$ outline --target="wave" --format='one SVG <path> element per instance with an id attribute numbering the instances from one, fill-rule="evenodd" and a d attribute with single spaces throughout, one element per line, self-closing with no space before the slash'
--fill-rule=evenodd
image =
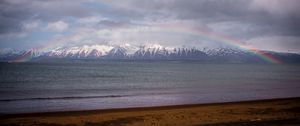
<path id="1" fill-rule="evenodd" d="M 59 97 L 44 97 L 28 98 L 24 98 L 8 99 L 0 99 L 0 102 L 9 101 L 27 101 L 32 100 L 30 101 L 35 100 L 60 100 L 75 99 L 84 99 L 99 98 L 110 98 L 125 97 L 130 95 L 105 95 L 103 96 L 75 96 Z"/>
<path id="2" fill-rule="evenodd" d="M 62 100 L 79 99 L 85 99 L 102 98 L 113 98 L 124 97 L 135 96 L 139 96 L 156 95 L 162 95 L 179 94 L 185 94 L 188 92 L 162 92 L 158 93 L 156 92 L 152 92 L 150 93 L 141 93 L 122 95 L 107 95 L 91 96 L 73 96 L 57 97 L 40 97 L 24 98 L 20 98 L 4 99 L 0 99 L 0 102 L 4 102 L 17 101 L 26 101 L 43 100 Z M 194 93 L 191 91 L 189 91 L 189 93 Z"/>

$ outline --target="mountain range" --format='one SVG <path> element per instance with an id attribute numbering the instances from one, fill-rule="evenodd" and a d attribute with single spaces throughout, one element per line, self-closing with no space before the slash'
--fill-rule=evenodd
<path id="1" fill-rule="evenodd" d="M 212 48 L 204 48 L 200 49 L 193 47 L 166 47 L 156 44 L 140 46 L 134 46 L 127 44 L 115 46 L 107 45 L 88 45 L 67 47 L 63 47 L 55 49 L 48 51 L 41 51 L 37 49 L 24 50 L 18 51 L 11 49 L 0 49 L 0 61 L 5 62 L 15 61 L 26 58 L 30 61 L 41 61 L 47 59 L 88 59 L 107 60 L 105 59 L 114 60 L 193 60 L 205 62 L 232 63 L 267 63 L 267 61 L 262 59 L 260 55 L 255 52 L 244 49 L 236 48 L 232 47 Z M 300 63 L 300 55 L 295 53 L 285 53 L 279 52 L 258 50 L 266 55 L 270 55 L 274 57 L 280 61 L 287 63 Z"/>

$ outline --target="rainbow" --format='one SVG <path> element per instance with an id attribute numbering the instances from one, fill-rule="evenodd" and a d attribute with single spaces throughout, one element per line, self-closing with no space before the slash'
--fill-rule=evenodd
<path id="1" fill-rule="evenodd" d="M 30 61 L 32 59 L 31 52 L 32 51 L 27 51 L 29 52 L 25 52 L 19 56 L 15 59 L 11 61 L 9 61 L 10 63 L 23 62 Z"/>
<path id="2" fill-rule="evenodd" d="M 199 28 L 191 27 L 178 23 L 175 23 L 171 24 L 164 24 L 154 25 L 154 27 L 157 27 L 161 31 L 176 33 L 193 35 L 202 38 L 200 39 L 211 40 L 217 42 L 224 43 L 224 44 L 243 49 L 247 50 L 253 54 L 270 63 L 279 64 L 283 63 L 283 62 L 271 54 L 264 51 L 261 51 L 256 48 L 252 46 L 246 45 L 242 42 L 238 40 L 234 39 L 230 37 L 218 34 L 205 30 Z M 30 51 L 26 53 L 24 53 L 15 59 L 9 62 L 24 62 L 29 61 L 33 58 Z M 42 50 L 47 49 L 54 46 L 55 45 L 57 45 L 66 41 L 66 39 L 58 39 L 46 45 L 42 45 L 34 50 Z M 74 36 L 70 35 L 72 36 L 67 36 L 67 38 L 73 38 Z"/>
<path id="3" fill-rule="evenodd" d="M 26 52 L 25 52 L 19 56 L 14 59 L 8 62 L 11 62 L 9 63 L 25 62 L 29 61 L 33 58 L 31 54 L 33 50 L 38 50 L 38 51 L 42 50 L 46 50 L 52 48 L 50 47 L 54 47 L 65 42 L 67 42 L 68 39 L 73 38 L 75 37 L 73 36 L 68 36 L 65 38 L 55 39 L 54 41 L 46 42 L 44 43 L 48 43 L 43 45 L 42 45 L 35 48 L 30 51 Z"/>
<path id="4" fill-rule="evenodd" d="M 227 45 L 228 45 L 242 49 L 248 50 L 248 51 L 266 61 L 270 63 L 279 64 L 283 63 L 283 62 L 271 54 L 264 51 L 259 50 L 254 47 L 249 45 L 245 45 L 244 43 L 240 41 L 227 36 L 222 35 L 218 34 L 205 30 L 199 29 L 200 28 L 191 27 L 184 25 L 180 23 L 176 23 L 174 24 L 161 24 L 157 26 L 159 28 L 163 30 L 163 31 L 170 32 L 193 35 L 199 37 L 203 39 L 210 40 L 226 44 Z"/>

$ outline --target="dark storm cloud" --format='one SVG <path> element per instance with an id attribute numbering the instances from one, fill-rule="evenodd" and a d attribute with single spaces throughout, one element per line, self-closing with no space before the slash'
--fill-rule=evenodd
<path id="1" fill-rule="evenodd" d="M 81 18 L 99 14 L 100 15 L 111 17 L 117 20 L 131 20 L 136 18 L 134 17 L 141 17 L 143 14 L 134 11 L 130 9 L 121 8 L 117 7 L 112 8 L 102 7 L 103 6 L 94 7 L 90 5 L 100 3 L 102 2 L 92 2 L 81 0 L 22 0 L 2 0 L 0 3 L 0 34 L 22 31 L 22 23 L 31 21 L 36 20 L 40 20 L 43 22 L 52 22 L 60 20 L 64 18 L 69 17 Z"/>
<path id="2" fill-rule="evenodd" d="M 27 7 L 20 7 L 20 3 L 19 5 L 17 4 L 13 5 L 13 4 L 7 1 L 1 1 L 0 4 L 0 22 L 1 20 L 0 27 L 0 34 L 2 34 L 8 32 L 13 32 L 21 30 L 21 23 L 22 21 L 27 19 L 30 18 L 30 12 L 27 11 L 29 10 L 25 8 Z"/>
<path id="3" fill-rule="evenodd" d="M 134 8 L 138 8 L 145 11 L 150 14 L 158 14 L 175 17 L 176 19 L 189 20 L 199 20 L 203 23 L 210 23 L 230 21 L 234 21 L 249 24 L 257 25 L 256 30 L 254 30 L 252 34 L 257 33 L 257 35 L 265 34 L 270 35 L 270 34 L 275 35 L 281 34 L 282 35 L 300 35 L 300 14 L 297 12 L 300 12 L 300 7 L 296 6 L 288 6 L 291 5 L 300 5 L 300 1 L 296 0 L 288 0 L 284 1 L 274 0 L 268 0 L 267 2 L 263 2 L 247 0 L 186 0 L 172 0 L 150 1 L 140 2 L 137 0 L 131 0 L 130 5 Z M 272 5 L 272 2 L 277 2 L 276 6 Z"/>
<path id="4" fill-rule="evenodd" d="M 133 1 L 132 4 L 135 4 L 136 9 L 137 8 L 145 8 L 150 10 L 151 11 L 158 11 L 162 13 L 173 15 L 180 19 L 198 19 L 198 18 L 211 20 L 215 21 L 224 20 L 229 17 L 238 17 L 248 12 L 245 8 L 245 6 L 250 2 L 248 1 L 240 0 L 236 1 L 228 0 L 225 1 L 223 0 L 172 0 L 166 1 L 162 0 L 163 1 L 158 1 L 154 2 L 150 1 L 144 2 Z"/>
<path id="5" fill-rule="evenodd" d="M 250 0 L 171 0 L 150 0 L 142 1 L 138 0 L 120 1 L 112 1 L 109 8 L 101 6 L 97 8 L 93 7 L 85 6 L 83 1 L 52 0 L 48 1 L 41 1 L 35 0 L 31 1 L 23 0 L 3 0 L 0 4 L 1 9 L 0 14 L 1 23 L 0 26 L 0 34 L 21 30 L 21 25 L 23 21 L 38 19 L 46 22 L 51 21 L 56 21 L 65 17 L 85 17 L 96 13 L 106 16 L 112 16 L 117 20 L 126 19 L 124 20 L 143 19 L 149 17 L 167 18 L 170 17 L 182 20 L 199 20 L 203 23 L 208 23 L 228 21 L 236 21 L 258 25 L 260 26 L 255 33 L 263 33 L 266 31 L 272 32 L 275 34 L 296 35 L 300 35 L 300 15 L 295 12 L 300 12 L 300 9 L 296 9 L 290 12 L 285 13 L 285 15 L 275 14 L 280 12 L 282 6 L 275 7 L 270 10 L 261 8 L 255 6 L 261 6 Z M 283 2 L 288 5 L 288 3 L 300 5 L 300 1 L 291 0 L 287 0 Z M 111 1 L 105 1 L 108 6 Z M 101 3 L 101 1 L 96 1 L 95 3 Z M 124 6 L 118 5 L 119 4 L 124 4 Z M 272 11 L 274 9 L 274 14 Z M 269 3 L 265 2 L 264 4 Z"/>
<path id="6" fill-rule="evenodd" d="M 92 9 L 90 10 L 81 5 L 79 2 L 74 1 L 72 2 L 64 0 L 54 0 L 46 1 L 40 0 L 42 1 L 36 0 L 2 0 L 0 3 L 0 22 L 1 20 L 0 27 L 0 34 L 2 34 L 21 31 L 22 29 L 22 23 L 27 22 L 29 22 L 35 20 L 40 20 L 44 22 L 54 21 L 59 20 L 65 17 L 82 17 L 90 15 L 93 11 Z"/>

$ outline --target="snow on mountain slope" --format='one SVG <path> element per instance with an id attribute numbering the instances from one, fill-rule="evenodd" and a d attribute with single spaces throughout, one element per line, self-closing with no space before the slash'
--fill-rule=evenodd
<path id="1" fill-rule="evenodd" d="M 46 54 L 46 56 L 55 57 L 67 57 L 78 58 L 95 57 L 101 57 L 107 55 L 113 48 L 112 46 L 100 45 L 93 45 L 89 46 L 87 45 L 83 45 L 85 46 L 80 46 L 60 48 L 53 50 L 52 50 Z"/>
<path id="2" fill-rule="evenodd" d="M 147 45 L 141 46 L 140 45 L 139 50 L 138 50 L 134 53 L 134 57 L 143 57 L 147 58 L 154 57 L 162 57 L 166 56 L 172 52 L 173 50 L 171 48 L 160 46 L 162 45 L 155 44 L 151 44 L 153 45 Z"/>

